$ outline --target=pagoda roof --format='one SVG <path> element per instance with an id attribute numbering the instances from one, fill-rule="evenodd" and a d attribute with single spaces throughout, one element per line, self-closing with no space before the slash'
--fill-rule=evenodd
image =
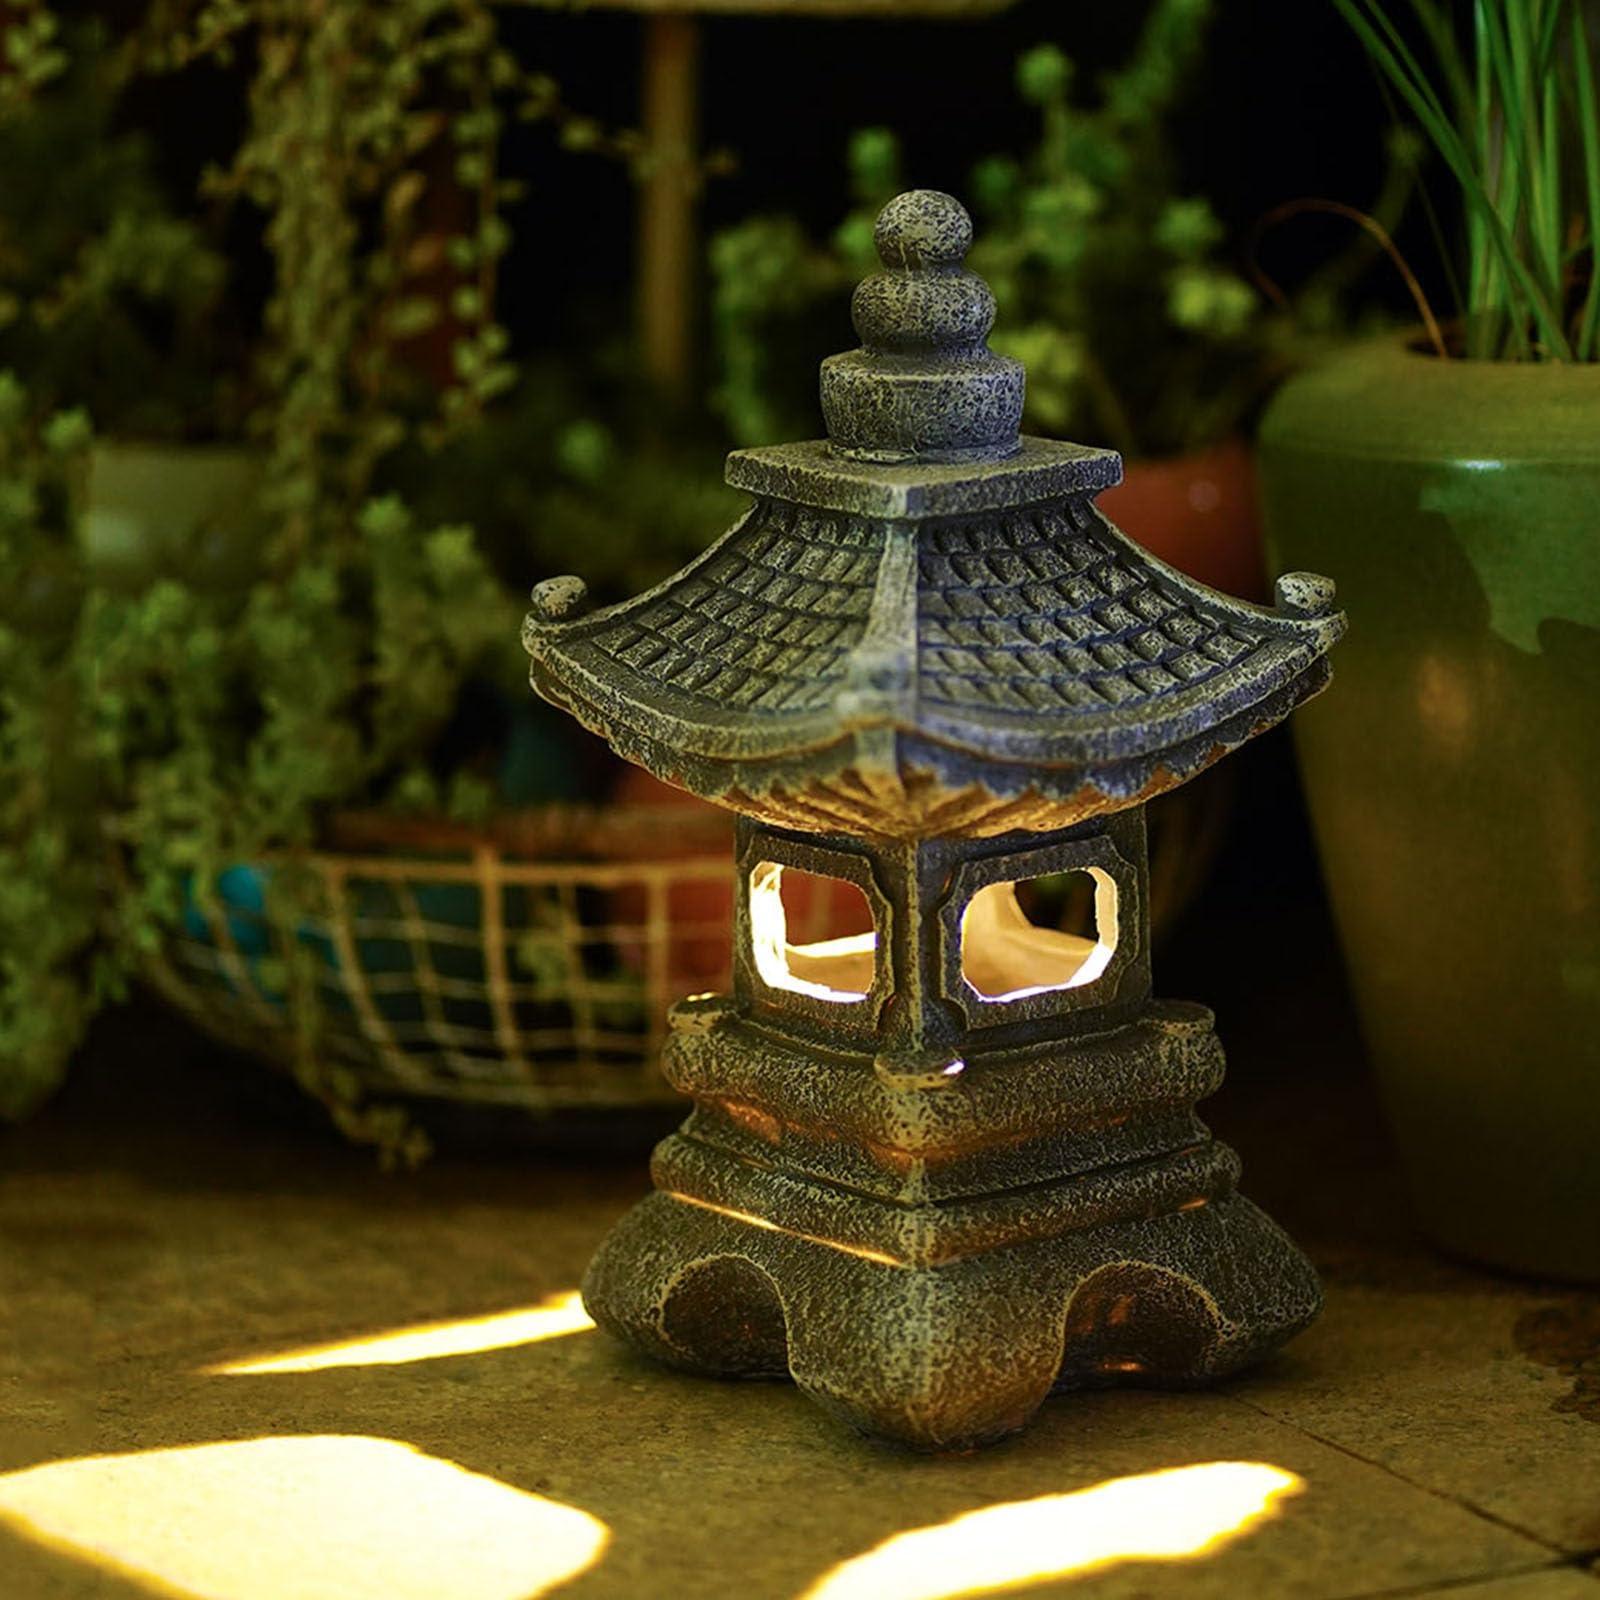
<path id="1" fill-rule="evenodd" d="M 1093 505 L 1093 492 L 1119 475 L 1113 453 L 1026 441 L 1054 497 L 961 515 L 922 514 L 889 516 L 765 495 L 705 554 L 652 591 L 587 617 L 560 616 L 568 591 L 529 618 L 525 632 L 534 686 L 632 759 L 695 793 L 783 826 L 895 836 L 1057 827 L 1141 801 L 1185 779 L 1280 718 L 1327 682 L 1326 652 L 1345 626 L 1325 579 L 1281 579 L 1274 610 L 1220 595 L 1161 562 L 1124 535 Z M 782 467 L 781 451 L 732 458 L 730 482 Z M 1072 451 L 1078 489 L 1061 476 Z M 939 485 L 959 481 L 946 469 L 929 469 Z M 794 446 L 802 467 L 819 446 Z M 807 498 L 840 501 L 838 489 Z"/>
<path id="2" fill-rule="evenodd" d="M 586 617 L 581 580 L 557 577 L 537 586 L 525 632 L 534 688 L 660 777 L 777 826 L 894 838 L 1057 829 L 1140 802 L 1179 783 L 1280 718 L 1328 681 L 1327 651 L 1344 628 L 1329 581 L 1302 573 L 1279 579 L 1273 610 L 1225 597 L 1167 566 L 1122 534 L 1093 503 L 1122 473 L 1116 452 L 1021 436 L 1025 378 L 1021 364 L 987 349 L 996 301 L 964 263 L 972 220 L 952 196 L 922 189 L 897 196 L 880 212 L 873 235 L 885 269 L 857 286 L 851 314 L 863 346 L 822 362 L 820 392 L 828 439 L 734 453 L 727 480 L 753 495 L 752 509 L 701 557 L 644 596 Z"/>

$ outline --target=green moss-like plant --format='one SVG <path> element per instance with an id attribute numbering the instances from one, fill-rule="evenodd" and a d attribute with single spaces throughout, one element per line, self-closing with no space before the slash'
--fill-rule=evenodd
<path id="1" fill-rule="evenodd" d="M 118 989 L 119 972 L 98 948 L 105 912 L 96 834 L 96 773 L 90 720 L 72 646 L 83 585 L 70 553 L 71 482 L 87 438 L 87 422 L 80 412 L 31 417 L 26 393 L 10 373 L 0 373 L 0 566 L 9 578 L 0 606 L 0 1115 L 19 1116 L 49 1090 L 95 1004 Z"/>

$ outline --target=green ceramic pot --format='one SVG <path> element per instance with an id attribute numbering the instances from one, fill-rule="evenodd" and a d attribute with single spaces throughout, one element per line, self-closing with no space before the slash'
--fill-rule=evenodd
<path id="1" fill-rule="evenodd" d="M 1444 1247 L 1495 1265 L 1561 1278 L 1600 1281 L 1600 368 L 1441 361 L 1392 341 L 1356 349 L 1287 385 L 1265 419 L 1259 452 L 1268 538 L 1276 569 L 1305 568 L 1335 576 L 1352 628 L 1336 654 L 1334 688 L 1295 718 L 1301 761 L 1327 878 L 1370 1048 L 1423 1224 Z"/>

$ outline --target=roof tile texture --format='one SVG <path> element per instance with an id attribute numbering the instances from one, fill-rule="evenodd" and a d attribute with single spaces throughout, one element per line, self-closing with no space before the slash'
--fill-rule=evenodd
<path id="1" fill-rule="evenodd" d="M 1070 714 L 1150 701 L 1204 681 L 1260 643 L 1263 635 L 1236 623 L 1220 624 L 1205 616 L 1175 588 L 1168 590 L 1159 573 L 1130 563 L 1086 511 L 1079 522 L 1059 508 L 925 528 L 919 544 L 919 655 L 921 696 L 946 707 Z"/>

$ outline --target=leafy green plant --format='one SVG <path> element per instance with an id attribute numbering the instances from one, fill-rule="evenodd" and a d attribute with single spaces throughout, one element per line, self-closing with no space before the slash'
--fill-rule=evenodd
<path id="1" fill-rule="evenodd" d="M 18 1115 L 51 1088 L 88 1019 L 200 908 L 216 911 L 216 882 L 234 865 L 273 858 L 268 911 L 283 928 L 324 912 L 313 877 L 292 864 L 338 807 L 433 800 L 481 812 L 485 789 L 467 773 L 435 770 L 434 750 L 473 680 L 522 684 L 517 595 L 497 577 L 477 532 L 451 516 L 428 520 L 401 496 L 405 461 L 462 449 L 517 382 L 494 305 L 516 189 L 496 167 L 502 131 L 516 117 L 568 118 L 548 80 L 520 65 L 498 39 L 496 7 L 478 0 L 372 0 L 314 7 L 287 0 L 156 0 L 120 59 L 143 72 L 247 70 L 250 112 L 243 141 L 204 187 L 218 203 L 258 217 L 273 279 L 249 371 L 260 404 L 240 425 L 265 457 L 258 503 L 238 507 L 225 563 L 177 558 L 111 585 L 81 560 L 78 527 L 91 418 L 62 399 L 102 395 L 52 338 L 15 343 L 19 376 L 0 379 L 0 558 L 18 579 L 0 612 L 0 808 L 0 1113 Z M 121 174 L 120 202 L 81 212 L 57 242 L 47 195 L 0 250 L 0 289 L 26 318 L 48 305 L 78 304 L 109 255 L 127 261 L 127 219 L 158 215 L 140 160 L 108 134 L 102 102 L 82 109 L 88 35 L 59 36 L 40 9 L 25 92 L 18 67 L 0 98 L 0 139 L 22 149 L 85 117 L 94 131 L 82 146 Z M 363 1104 L 358 1083 L 318 1063 L 317 952 L 290 936 L 281 982 L 301 1045 L 298 1070 L 348 1132 L 408 1161 L 419 1143 L 391 1108 Z M 216 286 L 207 244 L 193 231 L 167 238 L 163 288 Z"/>
<path id="2" fill-rule="evenodd" d="M 72 485 L 88 436 L 83 414 L 32 415 L 24 389 L 10 373 L 0 373 L 0 565 L 9 577 L 0 609 L 0 1115 L 19 1115 L 51 1086 L 91 1007 L 118 988 L 116 966 L 95 955 L 104 913 L 95 828 L 96 789 L 91 734 L 71 643 L 83 586 L 71 554 Z"/>
<path id="3" fill-rule="evenodd" d="M 979 230 L 968 265 L 988 278 L 999 305 L 993 346 L 1028 362 L 1028 425 L 1039 431 L 1110 444 L 1135 457 L 1178 453 L 1215 442 L 1239 427 L 1279 368 L 1286 329 L 1224 255 L 1224 228 L 1205 197 L 1178 192 L 1168 125 L 1203 48 L 1212 0 L 1155 0 L 1129 59 L 1087 91 L 1072 60 L 1052 43 L 1028 51 L 1017 61 L 1016 89 L 1040 119 L 1037 143 L 1023 155 L 998 154 L 978 162 L 969 185 Z M 714 309 L 723 377 L 720 403 L 734 433 L 746 442 L 766 441 L 792 430 L 796 406 L 780 413 L 771 397 L 784 394 L 785 328 L 826 298 L 836 302 L 863 272 L 873 270 L 871 215 L 899 185 L 899 144 L 892 133 L 879 129 L 858 134 L 851 151 L 852 210 L 825 247 L 812 245 L 792 218 L 755 217 L 713 241 Z"/>
<path id="4" fill-rule="evenodd" d="M 0 112 L 28 102 L 36 91 L 65 69 L 68 58 L 61 44 L 59 20 L 46 0 L 9 0 L 5 28 L 0 40 Z"/>
<path id="5" fill-rule="evenodd" d="M 48 91 L 0 110 L 0 314 L 0 365 L 25 372 L 36 404 L 87 408 L 100 429 L 139 439 L 211 437 L 242 426 L 245 372 L 220 318 L 228 266 L 201 221 L 177 211 L 155 176 L 150 142 L 143 134 L 114 125 L 122 71 L 103 29 L 93 22 L 77 25 L 49 55 Z"/>
<path id="6" fill-rule="evenodd" d="M 1457 27 L 1451 8 L 1434 0 L 1409 0 L 1424 42 L 1415 50 L 1384 0 L 1334 0 L 1383 76 L 1445 164 L 1460 193 L 1466 218 L 1466 283 L 1461 292 L 1465 354 L 1482 359 L 1589 361 L 1600 359 L 1600 105 L 1596 90 L 1600 46 L 1593 34 L 1592 10 L 1580 0 L 1475 0 L 1467 29 Z"/>

